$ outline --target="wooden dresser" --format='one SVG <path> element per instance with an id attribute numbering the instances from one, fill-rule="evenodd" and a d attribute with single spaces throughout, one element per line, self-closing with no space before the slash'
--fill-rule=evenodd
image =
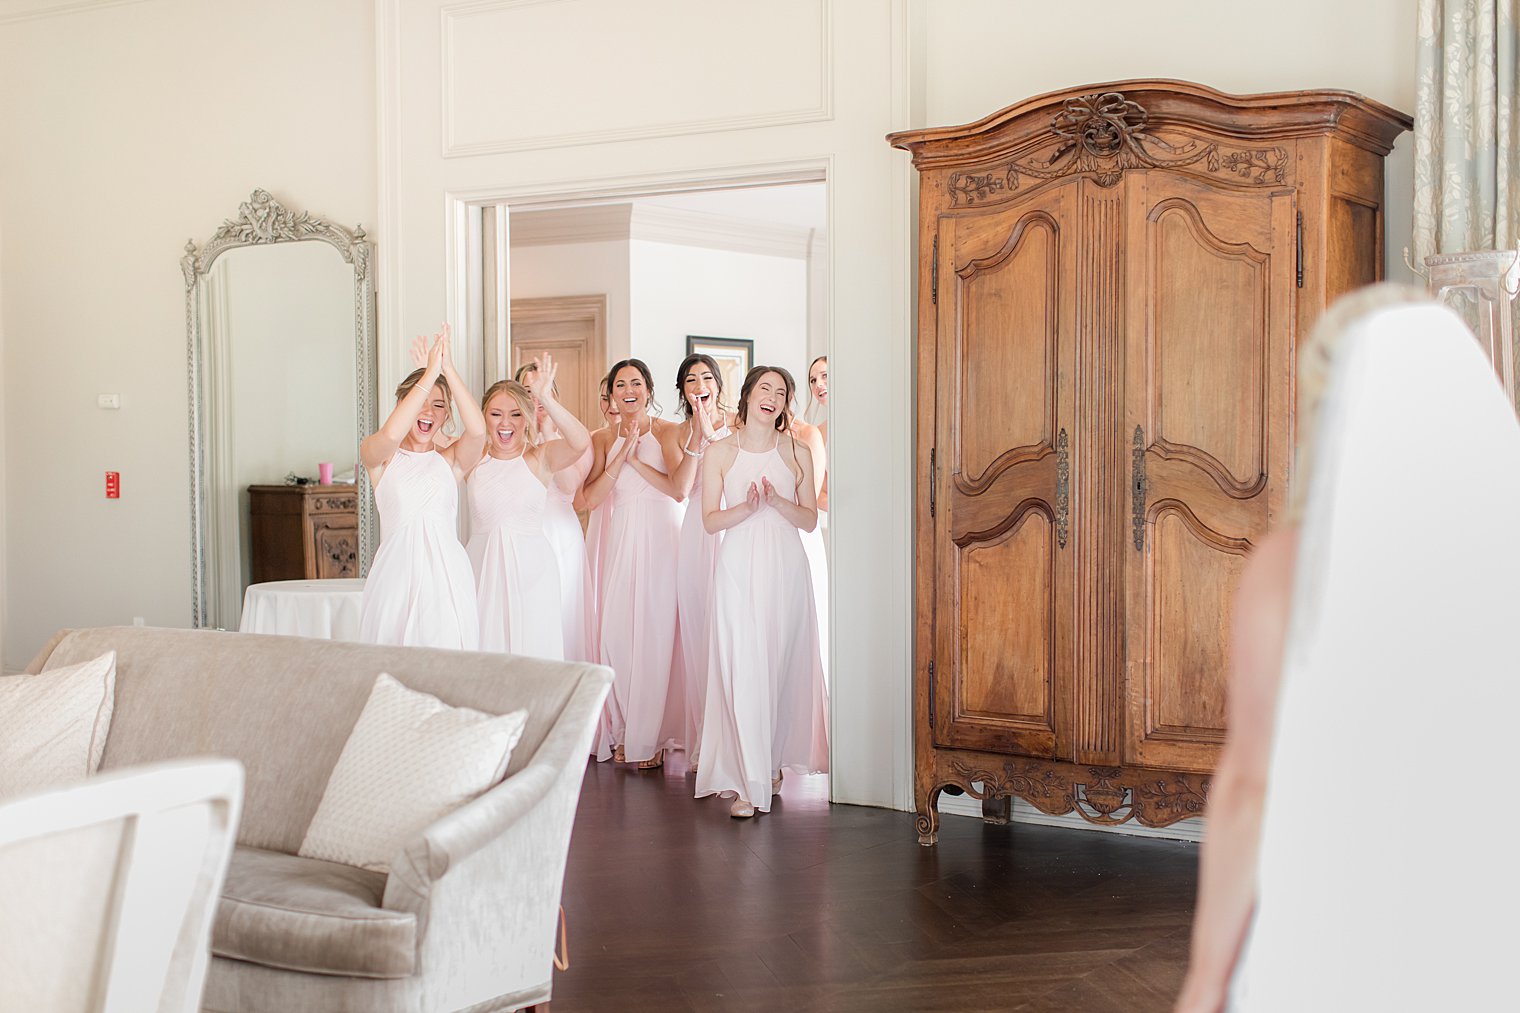
<path id="1" fill-rule="evenodd" d="M 1076 88 L 1025 101 L 967 126 L 898 133 L 888 141 L 911 152 L 920 177 L 916 555 L 916 789 L 920 843 L 936 842 L 939 793 L 960 790 L 982 800 L 986 819 L 1006 823 L 1013 795 L 1052 815 L 1076 811 L 1093 823 L 1162 826 L 1202 812 L 1224 734 L 1230 600 L 1248 551 L 1283 512 L 1291 467 L 1296 347 L 1328 302 L 1383 275 L 1383 159 L 1410 118 L 1352 93 L 1321 91 L 1235 97 L 1183 82 L 1143 80 Z"/>
<path id="2" fill-rule="evenodd" d="M 249 487 L 251 583 L 292 579 L 317 579 L 359 577 L 357 489 L 353 484 L 311 485 L 258 485 Z"/>

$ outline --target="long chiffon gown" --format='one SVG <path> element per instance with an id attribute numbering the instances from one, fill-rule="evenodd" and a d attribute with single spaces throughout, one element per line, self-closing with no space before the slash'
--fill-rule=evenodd
<path id="1" fill-rule="evenodd" d="M 471 523 L 467 552 L 477 581 L 480 649 L 564 661 L 559 566 L 544 529 L 548 491 L 522 457 L 505 460 L 487 456 L 471 471 L 466 484 Z"/>
<path id="2" fill-rule="evenodd" d="M 711 614 L 716 550 L 722 534 L 705 532 L 701 500 L 702 478 L 700 465 L 687 503 L 680 531 L 676 574 L 678 605 L 679 646 L 686 701 L 685 744 L 689 762 L 698 764 L 708 674 L 711 632 Z M 730 435 L 725 426 L 714 433 L 713 442 Z"/>
<path id="3" fill-rule="evenodd" d="M 685 718 L 682 682 L 678 676 L 676 584 L 672 577 L 678 549 L 679 508 L 669 496 L 653 487 L 629 464 L 620 471 L 611 495 L 602 548 L 599 661 L 614 670 L 614 684 L 607 700 L 596 755 L 602 760 L 610 757 L 616 745 L 622 744 L 628 762 L 650 760 L 661 749 L 677 747 Z M 645 433 L 634 451 L 639 460 L 663 471 L 663 459 L 657 438 Z M 609 458 L 619 453 L 624 440 L 620 436 L 608 451 Z"/>
<path id="4" fill-rule="evenodd" d="M 816 611 L 821 656 L 826 674 L 828 670 L 829 650 L 828 607 L 829 565 L 825 535 L 821 525 L 825 519 L 826 511 L 819 511 L 819 525 L 811 532 L 799 532 L 804 550 L 807 556 L 813 603 Z"/>
<path id="5" fill-rule="evenodd" d="M 760 811 L 770 811 L 772 777 L 783 767 L 810 774 L 828 770 L 825 685 L 811 578 L 799 531 L 773 507 L 762 505 L 760 510 L 725 532 L 717 551 L 710 668 L 696 796 L 733 792 Z M 724 480 L 724 501 L 733 505 L 743 501 L 751 484 L 768 478 L 779 494 L 794 487 L 794 473 L 776 450 L 754 454 L 741 449 Z"/>
<path id="6" fill-rule="evenodd" d="M 437 451 L 418 452 L 396 449 L 373 492 L 383 534 L 363 590 L 359 640 L 370 643 L 475 650 L 478 646 L 478 620 L 475 582 L 469 559 L 458 537 L 458 484 L 450 463 Z"/>
<path id="7" fill-rule="evenodd" d="M 555 555 L 559 571 L 560 614 L 565 659 L 595 662 L 596 658 L 588 625 L 593 609 L 592 587 L 589 576 L 586 539 L 573 506 L 573 499 L 590 469 L 593 454 L 588 447 L 576 464 L 557 473 L 550 484 L 544 516 L 544 532 Z"/>

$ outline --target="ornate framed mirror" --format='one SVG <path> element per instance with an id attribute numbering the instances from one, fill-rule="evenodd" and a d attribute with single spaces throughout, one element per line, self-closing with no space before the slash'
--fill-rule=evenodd
<path id="1" fill-rule="evenodd" d="M 361 225 L 351 230 L 308 212 L 293 210 L 260 188 L 200 246 L 188 241 L 181 262 L 185 284 L 189 390 L 193 626 L 237 629 L 244 588 L 251 582 L 291 576 L 363 576 L 374 552 L 377 529 L 367 477 L 358 464 L 358 443 L 376 427 L 376 339 L 371 246 Z M 307 554 L 307 571 L 291 573 L 285 561 L 291 552 Z M 313 510 L 326 511 L 319 525 L 311 523 Z M 288 486 L 298 497 L 271 496 Z"/>

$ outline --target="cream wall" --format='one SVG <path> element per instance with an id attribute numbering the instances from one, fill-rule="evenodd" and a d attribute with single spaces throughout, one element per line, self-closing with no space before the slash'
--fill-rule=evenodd
<path id="1" fill-rule="evenodd" d="M 178 261 L 187 238 L 203 242 L 255 187 L 348 225 L 376 223 L 373 4 L 368 0 L 268 0 L 254 7 L 231 0 L 148 0 L 60 16 L 5 21 L 13 6 L 0 6 L 0 215 L 5 233 L 0 272 L 3 287 L 5 478 L 5 663 L 22 665 L 57 627 L 130 622 L 139 615 L 151 624 L 188 625 L 190 618 L 184 287 Z M 122 472 L 122 500 L 103 499 L 103 471 Z M 96 409 L 99 392 L 120 393 L 120 411 Z"/>
<path id="2" fill-rule="evenodd" d="M 883 144 L 888 130 L 971 120 L 1022 98 L 1069 85 L 1139 76 L 1191 78 L 1229 91 L 1344 86 L 1408 111 L 1414 102 L 1413 0 L 1282 0 L 1268 7 L 1188 0 L 1043 6 L 994 0 L 783 0 L 761 5 L 714 5 L 691 0 L 444 4 L 436 0 L 269 0 L 253 9 L 230 0 L 146 0 L 35 20 L 5 21 L 16 0 L 0 0 L 0 380 L 4 392 L 5 662 L 21 664 L 56 626 L 128 621 L 185 624 L 189 607 L 182 283 L 176 261 L 186 237 L 204 238 L 256 186 L 345 223 L 363 222 L 379 243 L 382 390 L 400 375 L 403 337 L 429 329 L 440 315 L 468 319 L 453 246 L 466 218 L 461 202 L 660 189 L 698 178 L 829 177 L 834 480 L 836 799 L 902 806 L 911 804 L 910 647 L 912 176 L 907 157 Z M 1390 258 L 1408 241 L 1408 137 L 1390 161 Z M 557 88 L 519 87 L 512 74 L 558 66 Z M 123 471 L 124 500 L 107 504 L 100 490 L 104 469 Z M 98 412 L 93 399 L 102 390 L 122 393 L 121 412 Z"/>
<path id="3" fill-rule="evenodd" d="M 654 375 L 656 396 L 666 418 L 678 418 L 679 401 L 675 391 L 675 375 L 685 357 L 687 335 L 746 338 L 754 340 L 754 365 L 782 365 L 797 379 L 805 369 L 808 300 L 806 260 L 636 240 L 631 244 L 632 354 L 645 360 Z M 738 389 L 727 389 L 722 397 L 725 404 L 737 406 Z M 805 398 L 797 399 L 798 407 L 805 405 Z"/>

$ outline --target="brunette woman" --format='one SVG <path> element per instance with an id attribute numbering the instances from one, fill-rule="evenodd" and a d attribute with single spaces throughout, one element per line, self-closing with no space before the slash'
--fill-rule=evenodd
<path id="1" fill-rule="evenodd" d="M 664 751 L 679 742 L 684 714 L 681 679 L 672 677 L 676 664 L 676 589 L 671 577 L 677 551 L 679 519 L 671 480 L 659 445 L 666 429 L 676 425 L 655 417 L 649 368 L 639 359 L 626 359 L 615 364 L 606 378 L 611 402 L 620 415 L 617 427 L 597 432 L 592 441 L 593 459 L 584 494 L 587 505 L 594 509 L 610 501 L 600 575 L 599 661 L 614 670 L 615 680 L 606 707 L 597 754 L 637 763 L 642 770 L 663 765 Z"/>
<path id="2" fill-rule="evenodd" d="M 703 470 L 703 512 L 706 529 L 725 534 L 717 549 L 710 676 L 705 708 L 702 760 L 696 783 L 696 797 L 718 793 L 735 795 L 730 814 L 741 818 L 768 811 L 787 767 L 810 773 L 827 771 L 826 691 L 808 563 L 799 533 L 811 530 L 817 522 L 812 453 L 789 433 L 793 380 L 783 368 L 755 367 L 746 378 L 740 396 L 738 433 L 709 448 Z"/>
<path id="3" fill-rule="evenodd" d="M 477 579 L 481 649 L 560 660 L 566 657 L 559 562 L 546 532 L 546 516 L 555 475 L 571 469 L 589 446 L 589 433 L 554 397 L 553 382 L 557 367 L 546 354 L 539 369 L 527 375 L 532 389 L 513 381 L 500 381 L 487 391 L 482 403 L 487 427 L 486 454 L 467 476 L 472 535 L 467 549 Z M 562 436 L 540 443 L 535 418 L 535 401 L 558 427 Z"/>
<path id="4" fill-rule="evenodd" d="M 723 388 L 721 373 L 713 357 L 695 352 L 682 361 L 675 378 L 683 422 L 665 429 L 662 441 L 666 470 L 671 476 L 675 497 L 686 501 L 676 566 L 679 648 L 686 703 L 684 739 L 691 772 L 697 772 L 710 647 L 710 605 L 713 589 L 713 570 L 718 534 L 708 533 L 703 525 L 699 476 L 703 456 L 709 444 L 729 436 L 730 415 L 721 403 Z"/>
<path id="5" fill-rule="evenodd" d="M 365 584 L 362 601 L 360 640 L 372 643 L 474 650 L 478 645 L 478 622 L 475 583 L 468 558 L 458 538 L 458 480 L 480 457 L 485 441 L 485 421 L 453 367 L 449 354 L 448 325 L 430 343 L 418 337 L 411 352 L 418 367 L 396 389 L 397 404 L 379 431 L 362 440 L 359 457 L 368 474 L 382 526 L 382 538 Z M 452 412 L 453 394 L 457 392 L 464 434 L 443 450 L 436 445 Z"/>

